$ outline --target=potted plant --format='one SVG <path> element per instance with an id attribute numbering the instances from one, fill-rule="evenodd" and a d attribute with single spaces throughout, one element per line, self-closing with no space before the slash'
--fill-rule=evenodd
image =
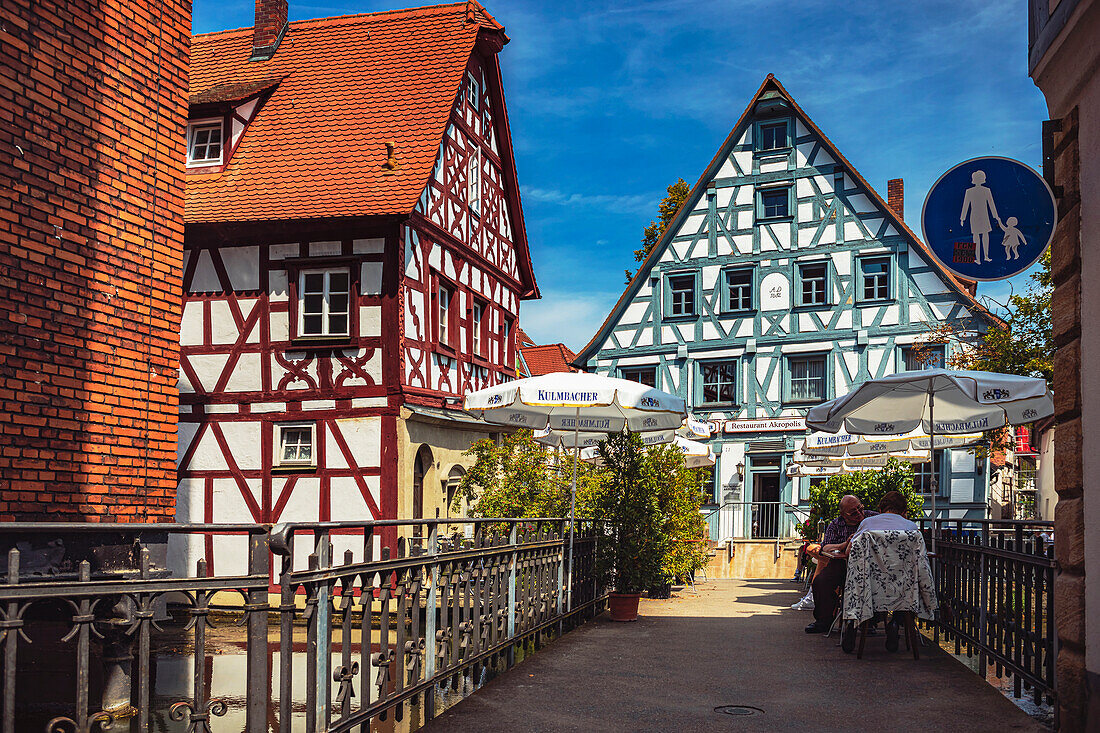
<path id="1" fill-rule="evenodd" d="M 632 621 L 637 619 L 638 600 L 642 592 L 662 581 L 662 563 L 666 553 L 667 538 L 662 533 L 658 497 L 644 474 L 644 447 L 638 435 L 625 432 L 611 437 L 599 447 L 606 468 L 604 484 L 596 501 L 595 518 L 607 521 L 607 538 L 597 543 L 596 565 L 600 579 L 613 588 L 609 600 L 611 619 L 615 621 Z"/>

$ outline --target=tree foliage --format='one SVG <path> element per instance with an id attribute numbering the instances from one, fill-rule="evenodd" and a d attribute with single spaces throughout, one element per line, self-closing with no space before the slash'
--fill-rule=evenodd
<path id="1" fill-rule="evenodd" d="M 1051 308 L 1053 289 L 1049 249 L 1041 259 L 1041 267 L 1030 275 L 1031 282 L 1023 294 L 1012 294 L 1002 308 L 1005 325 L 992 324 L 986 333 L 974 339 L 972 333 L 951 322 L 940 323 L 924 336 L 916 346 L 918 358 L 928 359 L 933 347 L 949 342 L 958 345 L 946 364 L 951 368 L 995 372 L 1025 376 L 1041 377 L 1051 382 L 1053 378 L 1053 356 L 1055 348 L 1053 341 Z"/>
<path id="2" fill-rule="evenodd" d="M 606 520 L 615 540 L 598 542 L 597 566 L 602 579 L 624 592 L 644 590 L 686 577 L 706 565 L 707 551 L 701 540 L 706 525 L 698 511 L 701 504 L 697 472 L 686 468 L 683 452 L 669 445 L 645 449 L 637 434 L 612 435 L 601 447 L 602 467 L 580 462 L 577 466 L 576 517 Z M 457 487 L 455 507 L 465 499 L 475 517 L 568 517 L 573 461 L 570 453 L 553 451 L 535 442 L 529 430 L 506 434 L 499 445 L 488 439 L 477 442 L 466 452 L 476 460 Z"/>
<path id="3" fill-rule="evenodd" d="M 798 525 L 798 530 L 803 539 L 818 540 L 820 528 L 825 526 L 839 515 L 841 497 L 850 494 L 856 496 L 866 508 L 874 510 L 883 496 L 890 491 L 898 491 L 906 498 L 909 517 L 915 520 L 922 515 L 924 499 L 914 491 L 913 468 L 909 463 L 890 458 L 885 468 L 831 476 L 810 489 L 810 515 L 808 520 Z"/>
<path id="4" fill-rule="evenodd" d="M 666 188 L 667 195 L 663 198 L 658 207 L 658 218 L 650 223 L 643 231 L 642 246 L 634 251 L 635 262 L 643 262 L 660 239 L 680 207 L 685 202 L 690 191 L 688 184 L 681 178 Z M 627 284 L 633 279 L 637 271 L 631 272 L 628 268 L 625 272 Z"/>
<path id="5" fill-rule="evenodd" d="M 505 433 L 500 445 L 489 439 L 478 440 L 465 454 L 475 457 L 475 462 L 460 481 L 453 504 L 455 510 L 465 500 L 473 517 L 566 517 L 569 511 L 573 463 L 570 452 L 549 450 L 534 440 L 530 430 Z M 601 488 L 602 475 L 599 468 L 580 461 L 577 466 L 577 484 L 576 517 L 592 518 L 596 492 Z"/>

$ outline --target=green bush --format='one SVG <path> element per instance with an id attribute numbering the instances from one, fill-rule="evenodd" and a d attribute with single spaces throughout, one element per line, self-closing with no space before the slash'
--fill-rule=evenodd
<path id="1" fill-rule="evenodd" d="M 921 517 L 924 504 L 923 498 L 914 492 L 913 469 L 909 463 L 890 458 L 885 468 L 831 476 L 810 490 L 810 517 L 798 526 L 799 535 L 808 540 L 818 540 L 819 520 L 823 520 L 825 526 L 839 515 L 841 497 L 850 494 L 856 496 L 867 509 L 876 510 L 879 500 L 890 491 L 898 491 L 906 497 L 909 517 L 914 520 Z"/>
<path id="2" fill-rule="evenodd" d="M 707 563 L 707 548 L 703 542 L 705 523 L 698 510 L 703 500 L 697 489 L 698 472 L 686 468 L 682 451 L 670 445 L 645 449 L 637 434 L 612 435 L 600 448 L 605 465 L 578 464 L 576 508 L 577 518 L 605 519 L 613 526 L 614 541 L 598 543 L 598 569 L 604 580 L 623 592 L 642 591 L 690 577 Z M 465 500 L 473 517 L 568 517 L 573 463 L 571 453 L 551 451 L 534 441 L 530 430 L 506 434 L 499 445 L 489 440 L 478 441 L 467 451 L 476 461 L 460 482 L 453 505 L 456 511 Z"/>

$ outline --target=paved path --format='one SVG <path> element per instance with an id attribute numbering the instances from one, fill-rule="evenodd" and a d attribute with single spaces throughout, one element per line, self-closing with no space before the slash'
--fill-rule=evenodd
<path id="1" fill-rule="evenodd" d="M 836 637 L 808 636 L 802 631 L 811 614 L 789 609 L 799 596 L 790 581 L 729 581 L 700 584 L 698 596 L 687 591 L 668 601 L 643 600 L 638 623 L 613 623 L 602 617 L 556 641 L 436 719 L 425 730 L 429 733 L 480 731 L 819 731 L 1032 731 L 1045 730 L 977 676 L 941 650 L 924 646 L 919 662 L 903 651 L 886 653 L 883 635 L 868 638 L 863 661 L 840 651 Z M 721 705 L 749 705 L 764 711 L 750 717 L 735 717 L 714 712 Z"/>

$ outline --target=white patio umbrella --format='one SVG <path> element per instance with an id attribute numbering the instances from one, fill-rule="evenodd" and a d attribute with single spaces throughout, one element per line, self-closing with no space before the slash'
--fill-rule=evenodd
<path id="1" fill-rule="evenodd" d="M 927 451 L 933 442 L 936 449 L 962 447 L 980 442 L 983 438 L 982 433 L 969 433 L 957 435 L 936 435 L 934 441 L 926 434 L 919 430 L 900 435 L 870 436 L 851 434 L 842 430 L 837 433 L 813 432 L 805 439 L 802 449 L 808 456 L 830 456 L 837 457 L 904 453 L 918 451 Z"/>
<path id="2" fill-rule="evenodd" d="M 929 436 L 934 445 L 937 436 L 966 434 L 1030 422 L 1053 415 L 1053 399 L 1044 379 L 987 372 L 930 369 L 900 373 L 864 382 L 849 394 L 811 408 L 807 415 L 807 427 L 835 434 L 844 429 L 850 434 L 883 436 L 910 433 L 918 428 Z M 939 480 L 933 470 L 931 491 L 933 529 L 936 516 L 935 498 Z M 933 530 L 931 551 L 935 552 L 935 534 Z"/>
<path id="3" fill-rule="evenodd" d="M 464 401 L 464 409 L 480 414 L 489 423 L 536 430 L 550 429 L 555 432 L 573 431 L 574 463 L 571 489 L 570 520 L 569 567 L 567 591 L 567 608 L 571 610 L 571 592 L 577 464 L 581 433 L 616 433 L 625 430 L 640 433 L 675 430 L 688 418 L 684 399 L 636 382 L 587 373 L 557 372 L 506 383 L 467 394 Z"/>
<path id="4" fill-rule="evenodd" d="M 716 457 L 709 445 L 691 440 L 676 434 L 671 441 L 662 442 L 670 442 L 682 451 L 685 455 L 685 463 L 687 468 L 692 469 L 713 466 L 716 462 Z M 579 455 L 582 461 L 599 464 L 602 460 L 599 453 L 598 446 L 583 447 Z M 645 434 L 643 438 L 652 435 L 660 434 Z"/>

